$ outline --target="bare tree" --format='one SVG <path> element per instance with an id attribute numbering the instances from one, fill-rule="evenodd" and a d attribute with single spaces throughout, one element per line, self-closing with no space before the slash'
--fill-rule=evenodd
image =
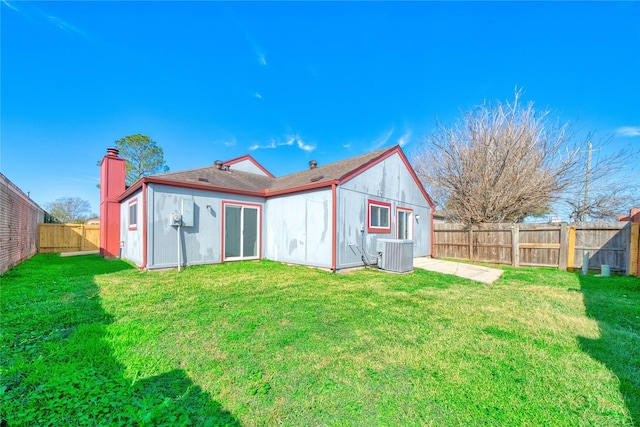
<path id="1" fill-rule="evenodd" d="M 610 151 L 609 146 L 614 136 L 609 137 L 593 146 L 594 134 L 587 136 L 586 149 L 582 150 L 579 162 L 582 166 L 573 179 L 574 183 L 568 190 L 564 200 L 570 209 L 569 216 L 573 221 L 585 221 L 591 219 L 615 219 L 621 214 L 625 213 L 632 207 L 640 205 L 640 188 L 633 183 L 637 181 L 637 173 L 640 173 L 640 169 L 633 171 L 631 166 L 637 163 L 640 151 L 629 147 L 616 151 Z"/>
<path id="2" fill-rule="evenodd" d="M 537 112 L 531 103 L 520 105 L 521 92 L 516 90 L 513 102 L 485 103 L 468 112 L 454 126 L 448 127 L 437 123 L 436 132 L 425 138 L 411 159 L 417 173 L 438 204 L 442 205 L 456 219 L 469 224 L 485 222 L 518 222 L 529 216 L 538 216 L 549 212 L 553 203 L 559 201 L 572 184 L 579 169 L 579 148 L 571 146 L 572 134 L 568 125 L 551 123 L 548 118 L 549 111 Z"/>
<path id="3" fill-rule="evenodd" d="M 91 214 L 91 210 L 89 202 L 78 197 L 61 197 L 52 202 L 44 204 L 44 207 L 51 216 L 58 222 L 63 223 L 82 223 L 91 216 L 96 216 Z"/>

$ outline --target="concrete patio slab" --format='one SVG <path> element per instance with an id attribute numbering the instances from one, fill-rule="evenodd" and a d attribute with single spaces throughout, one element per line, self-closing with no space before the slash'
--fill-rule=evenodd
<path id="1" fill-rule="evenodd" d="M 429 257 L 414 258 L 414 267 L 445 274 L 455 275 L 467 279 L 488 284 L 492 284 L 502 276 L 503 270 L 487 267 L 475 265 L 442 260 Z"/>
<path id="2" fill-rule="evenodd" d="M 82 251 L 68 252 L 64 252 L 60 254 L 61 257 L 65 257 L 82 255 L 97 254 L 101 253 L 100 252 L 99 250 L 96 250 L 92 251 Z"/>

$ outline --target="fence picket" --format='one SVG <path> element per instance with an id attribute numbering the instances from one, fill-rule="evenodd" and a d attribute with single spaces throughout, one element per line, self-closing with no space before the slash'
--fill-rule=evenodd
<path id="1" fill-rule="evenodd" d="M 582 257 L 586 250 L 590 252 L 589 269 L 600 269 L 600 265 L 609 265 L 611 270 L 631 274 L 637 274 L 638 238 L 632 231 L 638 229 L 627 222 L 596 222 L 552 225 L 546 224 L 483 224 L 466 227 L 462 224 L 434 223 L 434 257 L 454 258 L 518 266 L 537 266 L 554 267 L 571 271 L 582 268 Z M 468 248 L 465 254 L 460 248 Z"/>
<path id="2" fill-rule="evenodd" d="M 100 225 L 72 224 L 39 224 L 39 253 L 62 252 L 85 251 L 91 251 L 98 250 L 100 246 Z"/>

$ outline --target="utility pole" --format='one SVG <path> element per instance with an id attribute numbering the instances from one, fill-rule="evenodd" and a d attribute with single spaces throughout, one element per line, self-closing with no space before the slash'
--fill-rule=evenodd
<path id="1" fill-rule="evenodd" d="M 585 193 L 584 197 L 583 210 L 580 216 L 580 221 L 585 221 L 586 217 L 585 213 L 589 204 L 589 197 L 590 175 L 591 164 L 592 150 L 592 145 L 591 141 L 588 141 L 587 164 L 586 170 L 585 185 Z"/>

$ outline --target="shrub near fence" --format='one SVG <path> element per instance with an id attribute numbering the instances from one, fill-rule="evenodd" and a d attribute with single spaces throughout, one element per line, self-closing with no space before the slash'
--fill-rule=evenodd
<path id="1" fill-rule="evenodd" d="M 638 274 L 638 225 L 625 222 L 601 223 L 582 223 L 551 225 L 547 224 L 485 224 L 466 226 L 461 224 L 439 223 L 434 224 L 434 257 L 452 258 L 519 266 L 554 267 L 561 269 L 578 269 L 582 267 L 584 253 L 589 251 L 589 269 L 599 269 L 602 264 L 608 264 L 612 271 L 624 272 L 628 274 Z"/>
<path id="2" fill-rule="evenodd" d="M 39 224 L 39 253 L 77 251 L 90 251 L 99 250 L 100 244 L 100 225 L 73 224 Z"/>

